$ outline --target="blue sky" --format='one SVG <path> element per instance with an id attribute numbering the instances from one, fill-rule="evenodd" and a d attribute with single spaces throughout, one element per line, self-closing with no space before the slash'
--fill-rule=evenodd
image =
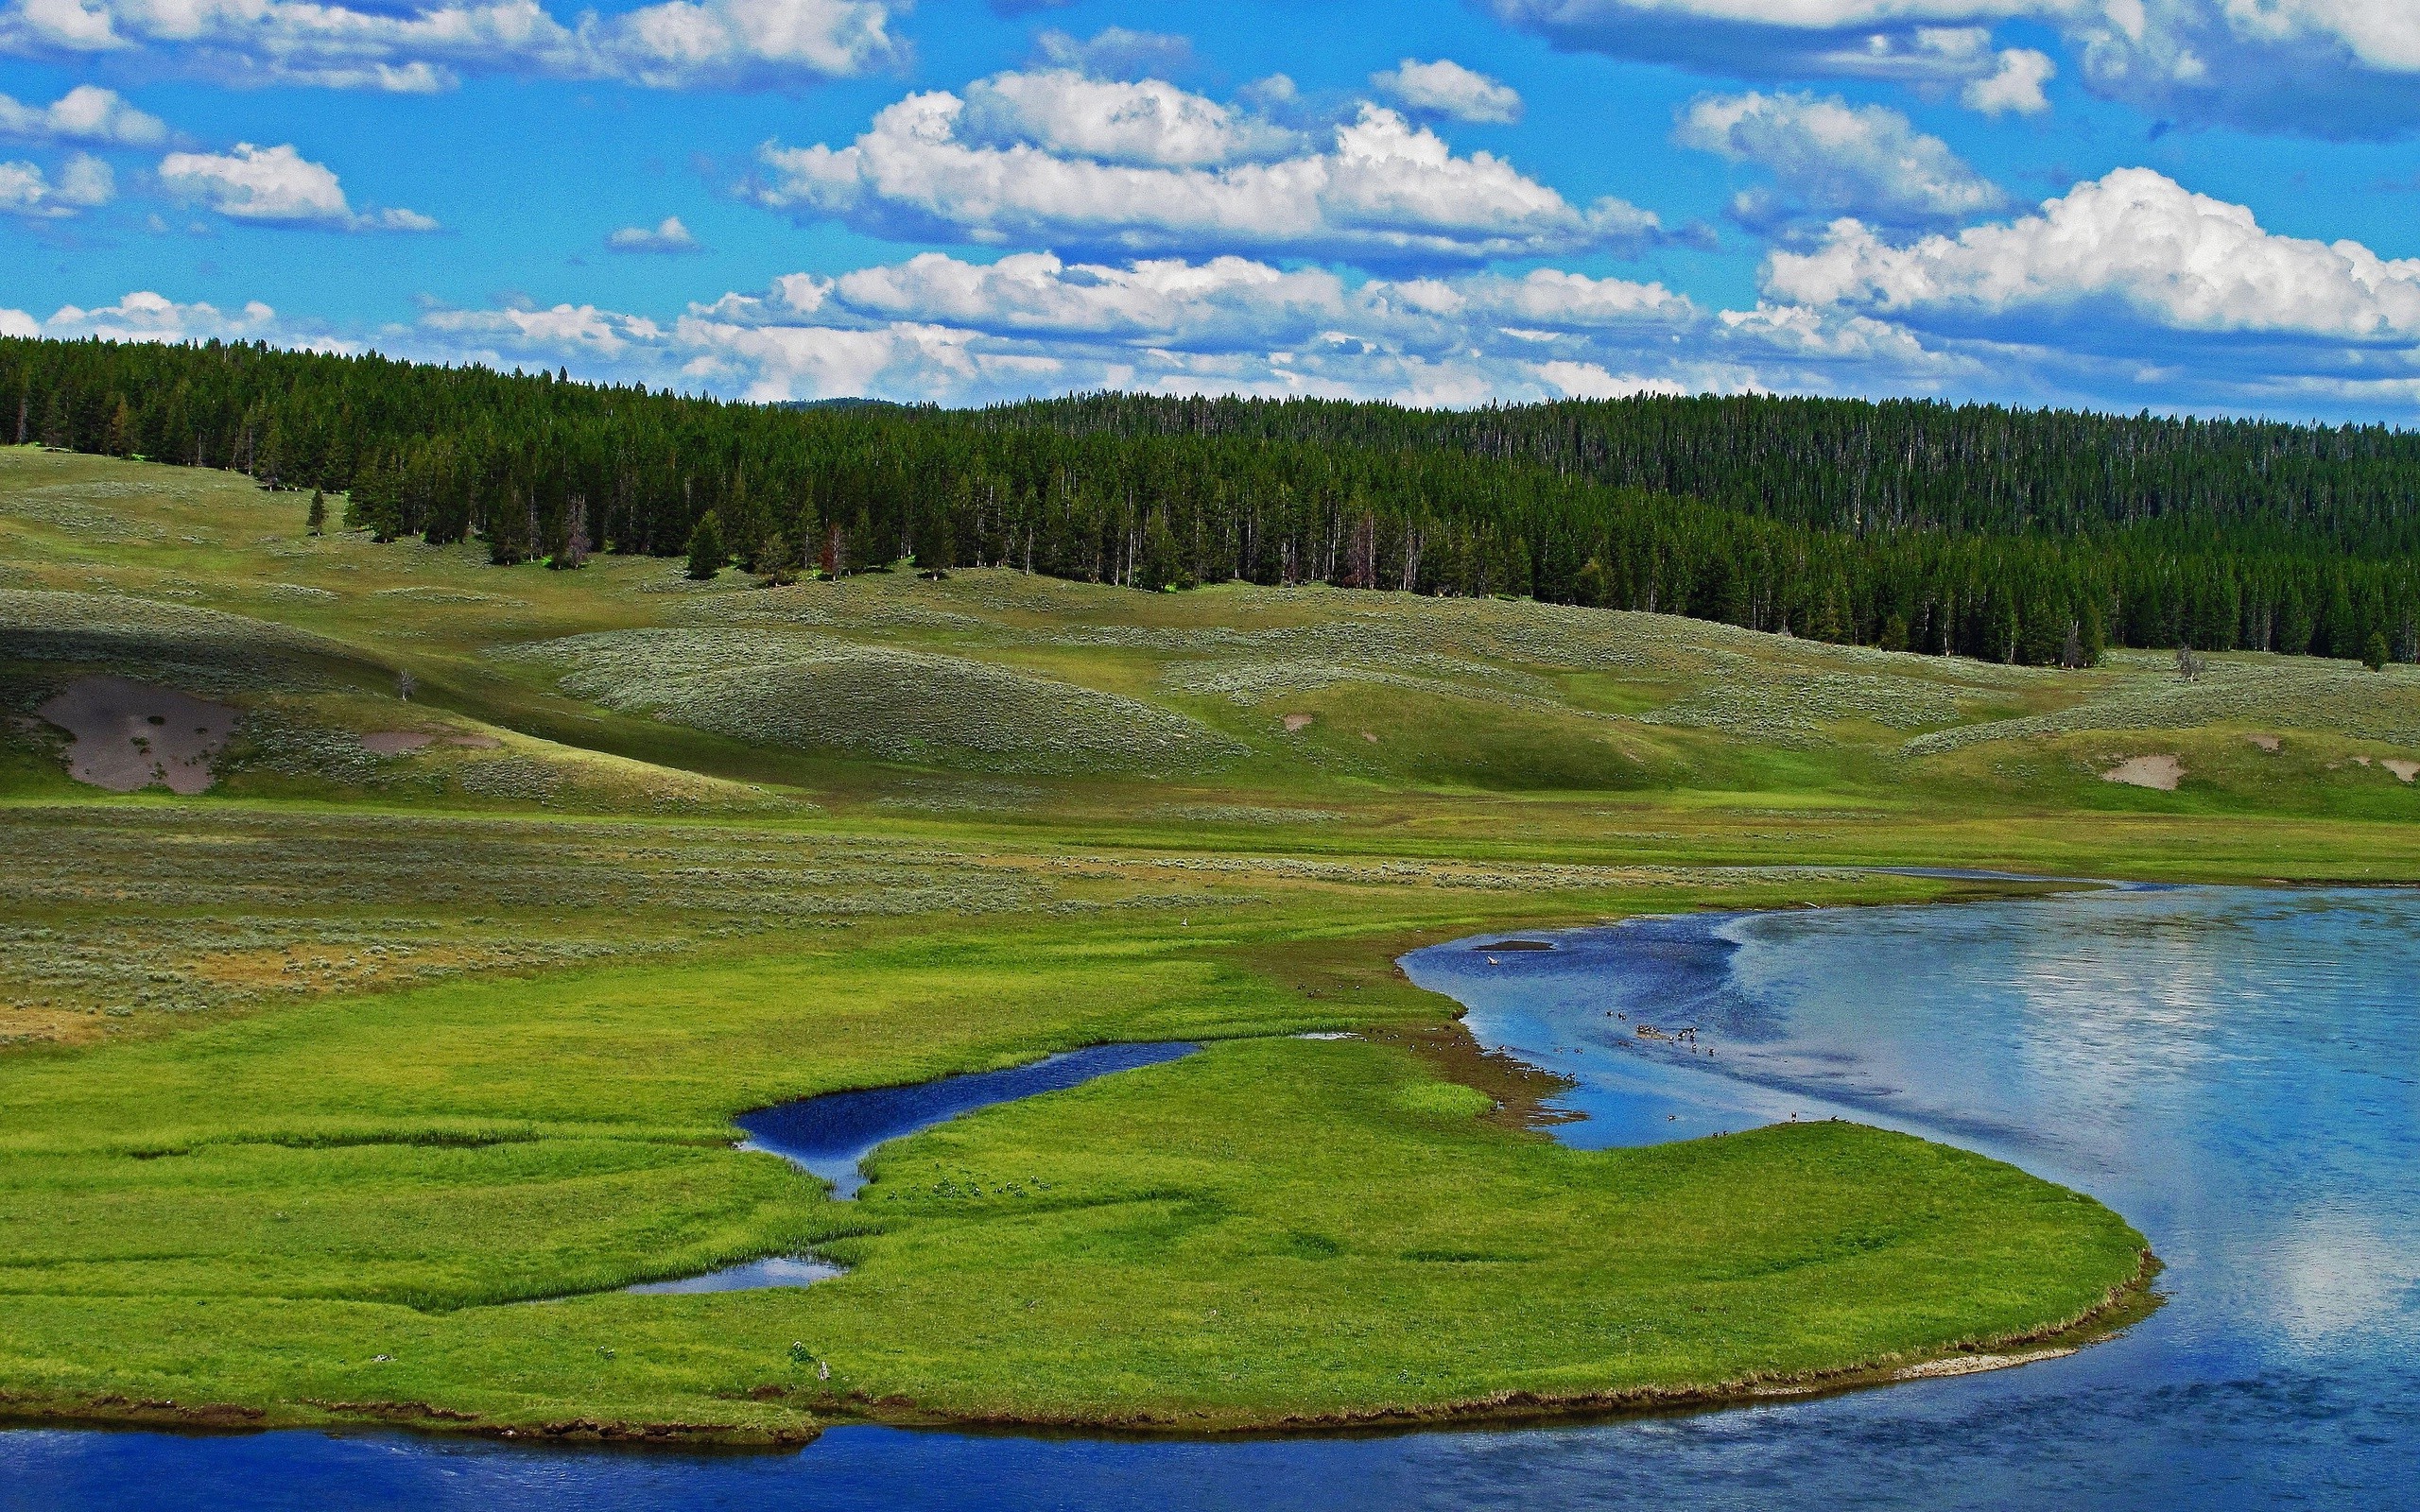
<path id="1" fill-rule="evenodd" d="M 224 335 L 532 368 L 765 399 L 862 394 L 958 404 L 1097 387 L 1345 395 L 1454 404 L 1654 390 L 1892 394 L 2420 423 L 2420 7 L 2411 0 L 1425 0 L 1137 5 L 1115 0 L 668 0 L 579 11 L 544 0 L 0 0 L 0 331 L 160 337 Z"/>

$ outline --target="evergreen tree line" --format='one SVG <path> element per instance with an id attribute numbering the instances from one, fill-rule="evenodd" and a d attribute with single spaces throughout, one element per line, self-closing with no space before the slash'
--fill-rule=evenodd
<path id="1" fill-rule="evenodd" d="M 182 346 L 0 339 L 0 407 L 13 400 L 16 438 L 80 451 L 244 471 L 270 487 L 346 492 L 345 523 L 387 540 L 480 541 L 495 562 L 577 567 L 592 550 L 689 556 L 706 573 L 732 559 L 763 576 L 991 565 L 1151 589 L 1233 579 L 1454 594 L 1530 594 L 1550 602 L 1672 612 L 1832 641 L 2041 664 L 2091 662 L 2107 644 L 2420 659 L 2420 580 L 2411 550 L 2420 438 L 2402 433 L 1824 401 L 1650 399 L 1434 414 L 1378 404 L 1091 396 L 964 412 L 889 405 L 773 407 L 523 374 L 218 343 Z"/>
<path id="2" fill-rule="evenodd" d="M 2310 538 L 2357 554 L 2410 554 L 2420 545 L 2420 434 L 2378 426 L 2325 427 L 2261 421 L 2113 415 L 1915 401 L 1873 402 L 1761 396 L 1637 397 L 1449 411 L 1409 410 L 1384 404 L 1097 394 L 995 410 L 996 422 L 1134 437 L 1190 435 L 1443 448 L 1649 491 L 1679 494 L 1807 525 L 1864 534 L 1918 528 L 1993 533 L 2088 533 L 2163 520 L 2255 530 L 2264 539 Z"/>

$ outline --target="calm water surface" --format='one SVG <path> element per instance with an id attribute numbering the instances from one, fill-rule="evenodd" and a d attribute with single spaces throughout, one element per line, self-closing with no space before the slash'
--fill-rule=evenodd
<path id="1" fill-rule="evenodd" d="M 377 1435 L 282 1434 L 223 1438 L 43 1431 L 0 1434 L 0 1507 L 423 1507 L 612 1508 L 1170 1507 L 2420 1507 L 2420 893 L 2186 890 L 2071 896 L 1945 908 L 1823 911 L 1634 923 L 1545 936 L 1555 951 L 1496 954 L 1446 945 L 1406 959 L 1414 977 L 1468 1003 L 1475 1034 L 1579 1079 L 1567 1142 L 1618 1144 L 1834 1114 L 1907 1128 L 2002 1156 L 2107 1200 L 2142 1228 L 2167 1262 L 2168 1306 L 2119 1340 L 2027 1368 L 1773 1406 L 1551 1429 L 1219 1444 L 1047 1440 L 845 1428 L 785 1456 L 543 1452 Z M 1696 1027 L 1698 1053 L 1637 1032 Z"/>
<path id="2" fill-rule="evenodd" d="M 865 1182 L 861 1162 L 879 1145 L 983 1108 L 1075 1087 L 1102 1076 L 1196 1054 L 1199 1045 L 1171 1041 L 1093 1046 L 994 1072 L 964 1074 L 905 1086 L 836 1092 L 792 1101 L 744 1114 L 734 1121 L 748 1134 L 740 1148 L 775 1154 L 827 1182 L 836 1200 L 853 1200 Z M 623 1289 L 635 1294 L 694 1294 L 809 1285 L 845 1274 L 845 1268 L 810 1255 L 769 1257 L 685 1278 L 634 1284 Z"/>
<path id="3" fill-rule="evenodd" d="M 1201 1048 L 1185 1041 L 1107 1044 L 1057 1055 L 998 1071 L 959 1074 L 906 1086 L 822 1094 L 743 1114 L 735 1121 L 748 1135 L 741 1147 L 776 1154 L 830 1183 L 836 1199 L 852 1199 L 864 1183 L 859 1162 L 881 1144 L 980 1108 L 1075 1087 L 1101 1076 L 1180 1058 Z"/>

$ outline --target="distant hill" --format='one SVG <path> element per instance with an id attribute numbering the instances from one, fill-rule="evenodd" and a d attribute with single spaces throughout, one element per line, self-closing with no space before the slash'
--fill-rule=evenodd
<path id="1" fill-rule="evenodd" d="M 1819 639 L 2033 662 L 2094 661 L 2105 644 L 2420 659 L 2420 435 L 2408 431 L 1852 400 L 1667 396 L 1430 412 L 1380 404 L 1093 395 L 965 411 L 851 398 L 766 406 L 517 374 L 216 343 L 192 346 L 0 339 L 0 426 L 13 408 L 16 438 L 70 449 L 242 470 L 272 485 L 350 492 L 347 520 L 384 538 L 483 539 L 495 561 L 577 561 L 587 549 L 679 554 L 708 511 L 741 565 L 767 573 L 860 570 L 913 555 L 923 567 L 988 564 L 1153 589 L 1236 578 L 1456 594 L 1509 593 L 1579 605 L 1658 610 Z"/>

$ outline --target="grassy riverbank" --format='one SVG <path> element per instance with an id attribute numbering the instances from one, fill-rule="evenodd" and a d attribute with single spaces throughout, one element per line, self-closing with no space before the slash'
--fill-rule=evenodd
<path id="1" fill-rule="evenodd" d="M 1881 863 L 2183 878 L 2408 880 L 2420 875 L 2419 792 L 2395 768 L 2420 743 L 2420 679 L 2234 658 L 2190 685 L 2144 662 L 2066 675 L 1809 645 L 1643 615 L 1254 588 L 1153 596 L 978 572 L 933 584 L 900 574 L 773 591 L 684 583 L 673 563 L 604 559 L 576 574 L 484 567 L 471 551 L 301 535 L 302 503 L 225 476 L 14 450 L 0 459 L 0 1412 L 229 1422 L 391 1420 L 485 1431 L 798 1436 L 838 1415 L 1214 1429 L 1691 1396 L 1927 1358 L 2064 1326 L 2135 1279 L 2142 1243 L 2117 1214 L 2001 1164 L 1875 1129 L 1823 1124 L 1628 1152 L 1566 1151 L 1495 1108 L 1536 1081 L 1471 1055 L 1443 1000 L 1410 988 L 1390 963 L 1411 945 L 1474 932 L 1655 912 L 1947 898 L 1973 886 L 1854 870 Z M 732 1114 L 786 1097 L 1001 1065 L 1085 1042 L 1176 1037 L 1212 1041 L 1204 1055 L 977 1115 L 885 1148 L 862 1201 L 836 1204 L 780 1160 L 730 1149 Z M 102 674 L 223 701 L 239 721 L 209 793 L 106 795 L 71 780 L 45 700 Z M 806 1290 L 667 1297 L 610 1289 L 806 1246 L 850 1262 L 849 1277 Z M 2175 755 L 2175 792 L 2102 781 L 2109 765 Z"/>
<path id="2" fill-rule="evenodd" d="M 2134 1273 L 2142 1241 L 2106 1210 L 1997 1163 L 1880 1131 L 1826 1124 L 1644 1151 L 1583 1154 L 1478 1121 L 1492 1101 L 1393 1044 L 1284 1038 L 1307 1029 L 1433 1024 L 1441 1005 L 1381 970 L 1401 936 L 1349 930 L 1282 985 L 1266 969 L 1298 930 L 1340 928 L 1333 902 L 1312 901 L 1258 926 L 1080 923 L 904 930 L 838 950 L 448 986 L 248 1016 L 141 1043 L 0 1062 L 0 1225 L 14 1263 L 0 1367 L 14 1407 L 163 1416 L 231 1402 L 286 1418 L 371 1414 L 527 1427 L 573 1419 L 795 1432 L 832 1411 L 1211 1427 L 1444 1411 L 1502 1397 L 1584 1400 L 1839 1369 L 2033 1332 L 2089 1311 Z M 730 1114 L 782 1096 L 995 1064 L 1085 1041 L 1219 1037 L 1204 1056 L 979 1115 L 885 1148 L 858 1202 L 830 1203 L 781 1161 L 725 1148 Z M 812 1244 L 856 1266 L 846 1279 L 802 1292 L 542 1299 Z"/>

